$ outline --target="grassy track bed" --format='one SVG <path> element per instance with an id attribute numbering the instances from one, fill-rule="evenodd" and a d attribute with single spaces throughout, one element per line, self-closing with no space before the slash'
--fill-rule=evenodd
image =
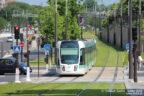
<path id="1" fill-rule="evenodd" d="M 86 90 L 82 95 L 83 96 L 109 96 L 108 92 L 111 85 L 110 83 L 95 83 L 95 84 Z M 128 96 L 126 93 L 124 84 L 122 83 L 118 83 L 114 84 L 113 90 L 114 92 L 113 91 L 112 96 Z"/>
<path id="2" fill-rule="evenodd" d="M 95 38 L 96 40 L 96 46 L 97 50 L 96 63 L 94 66 L 97 67 L 103 67 L 107 59 L 108 55 L 108 50 L 110 54 L 110 56 L 108 62 L 107 67 L 114 67 L 116 66 L 117 58 L 117 51 L 119 54 L 119 67 L 123 67 L 125 63 L 126 65 L 127 63 L 127 52 L 123 50 L 117 48 L 112 45 L 100 40 L 97 36 L 94 35 L 94 32 L 90 32 L 90 31 L 88 32 L 84 32 L 84 38 Z"/>
<path id="3" fill-rule="evenodd" d="M 63 85 L 63 84 L 54 83 L 48 84 L 34 84 L 30 83 L 26 84 L 18 84 L 10 83 L 8 84 L 0 85 L 0 96 L 6 96 L 7 94 L 11 94 L 11 96 L 36 96 L 41 93 L 43 93 L 43 95 L 41 96 L 76 96 L 83 88 L 89 84 L 90 83 L 73 83 L 67 84 L 61 87 L 55 89 L 51 91 L 47 91 L 50 90 L 56 87 L 56 86 Z M 81 96 L 108 96 L 108 91 L 110 87 L 111 84 L 109 83 L 95 83 L 94 85 L 89 88 L 85 91 L 84 92 Z M 116 83 L 113 88 L 114 93 L 111 93 L 115 95 L 113 96 L 129 96 L 127 95 L 126 94 L 125 87 L 123 83 Z"/>

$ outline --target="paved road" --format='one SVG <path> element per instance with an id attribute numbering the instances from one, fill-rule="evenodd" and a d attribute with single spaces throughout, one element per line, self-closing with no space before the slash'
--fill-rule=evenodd
<path id="1" fill-rule="evenodd" d="M 3 55 L 3 56 L 7 58 L 8 57 L 12 57 L 13 50 L 11 48 L 12 42 L 7 42 L 7 37 L 12 35 L 10 34 L 12 33 L 7 32 L 5 33 L 0 34 L 0 43 L 1 41 L 3 45 L 3 48 L 1 47 L 1 42 L 0 44 L 0 58 L 1 56 L 1 49 L 3 49 Z M 29 49 L 30 49 L 31 53 L 30 54 L 30 61 L 35 60 L 39 57 L 37 55 L 38 53 L 37 48 L 37 44 L 35 39 L 33 42 L 32 40 L 32 44 Z M 45 57 L 45 53 L 43 48 L 40 48 L 40 58 L 44 58 Z M 23 51 L 24 49 L 24 53 L 26 53 L 27 48 L 26 47 L 26 41 L 24 42 L 25 44 Z M 24 61 L 25 63 L 26 61 L 25 57 L 24 59 L 23 57 Z M 20 54 L 19 57 L 20 59 Z"/>
<path id="2" fill-rule="evenodd" d="M 15 74 L 13 73 L 5 73 L 4 75 L 0 75 L 0 83 L 5 82 L 14 82 L 15 80 Z M 33 67 L 33 72 L 31 73 L 31 77 L 34 78 L 38 76 L 38 71 L 36 67 L 34 69 Z M 45 68 L 46 67 L 40 67 L 40 76 L 43 76 L 44 74 L 45 71 L 46 73 Z M 22 79 L 26 78 L 26 75 L 20 75 L 20 79 Z M 42 70 L 43 70 L 43 71 L 42 72 Z"/>
<path id="3" fill-rule="evenodd" d="M 50 71 L 48 72 L 47 73 L 45 67 L 41 67 L 40 70 L 40 77 L 39 79 L 37 74 L 38 72 L 37 67 L 35 67 L 34 69 L 33 67 L 33 72 L 31 74 L 31 78 L 33 83 L 47 83 L 51 82 L 58 83 L 62 83 L 71 81 L 73 78 L 77 78 L 76 79 L 72 81 L 74 82 L 92 82 L 96 77 L 100 71 L 102 69 L 99 67 L 93 67 L 91 71 L 90 71 L 86 74 L 83 76 L 60 76 L 56 73 L 55 69 L 48 70 Z M 105 83 L 110 83 L 112 82 L 113 74 L 115 68 L 113 67 L 109 68 L 105 68 L 107 69 L 104 71 L 106 74 L 102 76 L 102 77 L 98 79 L 98 82 Z M 15 75 L 13 74 L 8 74 L 4 75 L 0 75 L 0 83 L 5 82 L 14 82 L 15 78 Z M 116 81 L 117 83 L 124 82 L 123 78 L 123 74 L 122 72 L 123 68 L 119 68 L 120 70 L 118 72 L 118 77 Z M 26 82 L 25 78 L 27 77 L 24 75 L 20 75 L 20 78 L 22 79 L 20 79 L 22 82 Z"/>
<path id="4" fill-rule="evenodd" d="M 3 49 L 3 55 L 4 55 L 9 51 L 11 50 L 11 46 L 12 42 L 7 42 L 7 37 L 12 35 L 10 34 L 12 33 L 6 32 L 1 34 L 0 35 L 0 43 L 1 41 L 0 46 L 0 53 L 1 55 L 1 50 Z M 3 47 L 3 48 L 2 48 L 2 47 Z"/>

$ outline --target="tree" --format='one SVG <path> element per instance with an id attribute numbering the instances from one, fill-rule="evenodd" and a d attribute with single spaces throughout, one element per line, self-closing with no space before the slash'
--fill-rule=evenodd
<path id="1" fill-rule="evenodd" d="M 10 25 L 14 25 L 12 26 L 16 25 L 23 26 L 27 24 L 28 21 L 30 24 L 33 24 L 34 20 L 33 22 L 33 18 L 28 18 L 28 19 L 25 17 L 14 17 L 13 14 L 24 14 L 28 12 L 29 13 L 36 13 L 34 14 L 38 13 L 41 8 L 40 6 L 35 6 L 29 5 L 25 3 L 17 2 L 11 2 L 13 3 L 9 3 L 7 7 L 6 7 L 1 10 L 0 11 L 0 16 L 4 18 L 6 20 L 12 24 Z"/>
<path id="2" fill-rule="evenodd" d="M 0 31 L 5 28 L 5 27 L 7 24 L 7 22 L 4 18 L 0 17 Z"/>
<path id="3" fill-rule="evenodd" d="M 43 40 L 44 42 L 45 36 L 46 38 L 45 34 L 48 34 L 48 39 L 50 44 L 50 41 L 52 38 L 54 42 L 55 30 L 55 17 L 54 19 L 55 11 L 55 6 L 54 2 L 49 0 L 48 3 L 49 6 L 46 7 L 40 11 L 39 16 L 39 22 L 41 26 L 40 31 L 42 35 Z M 74 40 L 80 37 L 80 27 L 78 25 L 77 15 L 82 12 L 83 6 L 82 7 L 81 3 L 79 3 L 83 0 L 80 0 L 80 2 L 76 2 L 78 1 L 76 0 L 68 0 L 68 39 L 74 39 Z M 66 7 L 65 2 L 67 1 L 63 0 L 59 1 L 61 0 L 59 0 L 58 3 L 58 40 L 62 40 L 63 38 L 64 33 L 65 35 L 65 26 L 66 22 L 65 17 Z"/>

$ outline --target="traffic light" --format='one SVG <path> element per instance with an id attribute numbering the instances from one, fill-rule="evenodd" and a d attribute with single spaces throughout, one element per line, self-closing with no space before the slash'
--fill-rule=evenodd
<path id="1" fill-rule="evenodd" d="M 19 39 L 20 35 L 20 29 L 17 25 L 16 27 L 14 27 L 15 39 Z"/>
<path id="2" fill-rule="evenodd" d="M 137 28 L 132 28 L 132 37 L 135 42 L 137 39 Z"/>

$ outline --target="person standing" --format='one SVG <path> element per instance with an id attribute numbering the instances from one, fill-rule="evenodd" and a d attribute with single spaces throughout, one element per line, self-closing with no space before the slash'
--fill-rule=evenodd
<path id="1" fill-rule="evenodd" d="M 141 70 L 143 66 L 143 63 L 144 59 L 142 57 L 140 52 L 138 52 L 138 69 Z"/>

